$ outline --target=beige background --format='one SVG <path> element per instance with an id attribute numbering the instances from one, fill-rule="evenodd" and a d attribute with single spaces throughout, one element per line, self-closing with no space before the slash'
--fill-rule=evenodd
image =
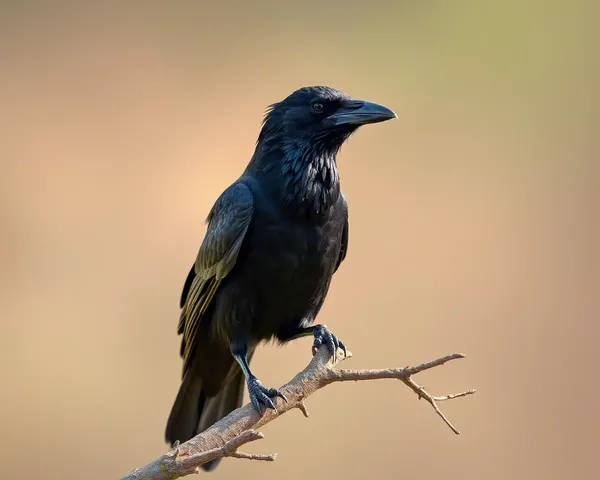
<path id="1" fill-rule="evenodd" d="M 394 381 L 332 386 L 309 399 L 310 420 L 293 412 L 263 429 L 267 438 L 248 449 L 279 452 L 276 464 L 228 460 L 211 478 L 305 478 L 460 479 L 597 479 L 598 415 L 597 358 L 600 272 L 599 157 L 597 2 L 510 1 L 478 2 L 367 2 L 348 0 L 344 2 L 121 2 L 2 2 L 0 9 L 1 314 L 0 333 L 0 454 L 3 478 L 51 479 L 114 479 L 163 452 L 164 425 L 178 386 L 180 367 L 176 329 L 180 289 L 204 233 L 203 219 L 219 193 L 240 174 L 252 152 L 264 108 L 302 85 L 327 84 L 396 109 L 399 120 L 361 129 L 341 151 L 339 162 L 352 225 L 349 256 L 337 274 L 321 317 L 349 345 L 355 355 L 348 367 L 402 366 L 461 350 L 468 358 L 419 377 L 434 394 L 477 388 L 477 395 L 443 405 L 463 434 L 457 437 L 405 387 Z M 285 383 L 310 357 L 309 338 L 283 348 L 264 347 L 255 358 L 255 369 L 266 385 Z"/>

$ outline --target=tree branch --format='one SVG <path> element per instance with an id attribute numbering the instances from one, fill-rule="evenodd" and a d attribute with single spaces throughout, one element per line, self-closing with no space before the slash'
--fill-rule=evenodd
<path id="1" fill-rule="evenodd" d="M 289 410 L 297 408 L 308 418 L 304 399 L 321 388 L 336 382 L 388 379 L 399 379 L 420 397 L 426 400 L 455 434 L 461 433 L 449 422 L 436 403 L 473 394 L 475 390 L 438 397 L 430 394 L 421 386 L 414 382 L 411 376 L 453 360 L 465 357 L 461 354 L 452 354 L 417 366 L 402 368 L 362 370 L 344 369 L 336 369 L 326 347 L 321 347 L 306 368 L 280 389 L 288 401 L 277 399 L 276 406 L 277 410 L 269 410 L 260 416 L 249 403 L 236 410 L 195 437 L 184 443 L 175 447 L 151 463 L 126 475 L 122 480 L 171 480 L 197 472 L 200 465 L 221 457 L 230 457 L 256 460 L 271 461 L 275 460 L 276 454 L 250 454 L 239 452 L 238 448 L 246 443 L 263 438 L 263 434 L 256 430 Z M 339 351 L 336 362 L 344 359 L 343 352 Z M 349 351 L 346 358 L 352 355 Z"/>

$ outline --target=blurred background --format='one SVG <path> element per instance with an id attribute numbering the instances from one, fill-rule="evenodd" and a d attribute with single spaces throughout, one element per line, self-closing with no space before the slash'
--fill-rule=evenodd
<path id="1" fill-rule="evenodd" d="M 267 437 L 246 450 L 279 453 L 274 464 L 227 459 L 210 478 L 347 478 L 544 479 L 597 478 L 598 414 L 597 358 L 600 270 L 599 64 L 596 2 L 515 1 L 317 1 L 290 2 L 194 1 L 70 2 L 2 1 L 0 9 L 0 264 L 0 447 L 3 477 L 37 479 L 114 479 L 164 453 L 163 429 L 179 384 L 178 300 L 183 282 L 205 232 L 204 219 L 217 196 L 242 172 L 253 151 L 265 107 L 304 85 L 326 84 L 395 109 L 400 119 L 359 130 L 338 156 L 352 227 L 348 257 L 336 275 L 321 317 L 355 353 L 346 367 L 405 366 L 457 351 L 468 357 L 417 377 L 434 395 L 477 388 L 477 395 L 443 404 L 444 411 L 463 433 L 455 437 L 430 408 L 398 381 L 334 385 L 308 399 L 309 419 L 294 411 L 262 429 Z M 283 384 L 310 361 L 310 338 L 282 348 L 266 346 L 255 356 L 254 369 L 269 387 Z"/>

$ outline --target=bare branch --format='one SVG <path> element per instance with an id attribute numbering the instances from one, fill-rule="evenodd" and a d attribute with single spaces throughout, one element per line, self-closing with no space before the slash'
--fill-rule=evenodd
<path id="1" fill-rule="evenodd" d="M 476 391 L 475 389 L 471 389 L 471 390 L 459 393 L 454 394 L 450 394 L 443 396 L 432 396 L 433 400 L 440 402 L 470 395 L 475 393 Z"/>
<path id="2" fill-rule="evenodd" d="M 201 452 L 193 453 L 186 443 L 175 447 L 153 462 L 141 469 L 136 469 L 121 480 L 129 480 L 136 479 L 140 480 L 153 479 L 173 479 L 198 472 L 199 467 L 203 464 L 215 459 L 223 457 L 230 457 L 274 461 L 276 455 L 258 455 L 241 453 L 236 450 L 243 444 L 264 438 L 262 433 L 251 430 L 247 430 L 219 447 Z"/>
<path id="3" fill-rule="evenodd" d="M 448 355 L 426 363 L 412 367 L 385 369 L 378 369 L 356 370 L 342 369 L 334 370 L 334 374 L 330 375 L 333 381 L 352 381 L 365 380 L 388 379 L 398 379 L 407 378 L 415 374 L 444 364 L 452 360 L 465 358 L 464 354 L 456 353 L 457 354 Z"/>
<path id="4" fill-rule="evenodd" d="M 443 401 L 470 395 L 475 393 L 474 389 L 464 392 L 456 394 L 451 394 L 441 397 L 432 396 L 423 387 L 419 385 L 410 377 L 401 378 L 402 381 L 418 395 L 419 399 L 422 398 L 429 402 L 435 411 L 455 434 L 460 434 L 460 432 L 447 418 L 438 407 L 436 402 Z"/>
<path id="5" fill-rule="evenodd" d="M 444 364 L 449 361 L 457 359 L 465 358 L 465 356 L 459 353 L 450 355 L 416 366 L 397 369 L 359 370 L 351 370 L 345 369 L 333 370 L 334 374 L 331 375 L 331 381 L 334 382 L 368 380 L 385 379 L 399 379 L 419 396 L 429 402 L 435 411 L 455 434 L 460 434 L 460 432 L 447 418 L 438 407 L 436 402 L 440 402 L 473 394 L 475 393 L 475 389 L 455 394 L 451 394 L 440 397 L 433 396 L 411 378 L 412 375 Z"/>
<path id="6" fill-rule="evenodd" d="M 121 480 L 171 480 L 197 472 L 200 465 L 218 458 L 227 457 L 266 461 L 274 461 L 277 454 L 252 454 L 239 452 L 238 448 L 246 443 L 263 438 L 262 434 L 256 430 L 288 411 L 297 407 L 307 418 L 308 414 L 304 401 L 308 396 L 331 383 L 351 381 L 387 379 L 399 379 L 420 397 L 431 404 L 436 412 L 455 433 L 459 433 L 437 406 L 437 402 L 448 400 L 473 394 L 475 390 L 438 397 L 430 394 L 421 386 L 412 380 L 412 376 L 423 371 L 442 365 L 448 361 L 464 358 L 463 354 L 454 354 L 412 367 L 385 369 L 359 370 L 335 368 L 326 347 L 320 348 L 307 367 L 280 389 L 288 401 L 277 399 L 276 404 L 277 411 L 269 410 L 261 417 L 249 403 L 239 408 L 192 439 L 175 447 L 159 458 L 145 466 L 128 474 Z M 344 358 L 343 353 L 338 352 L 336 362 Z M 348 352 L 346 358 L 352 355 Z"/>
<path id="7" fill-rule="evenodd" d="M 234 452 L 228 455 L 230 457 L 244 459 L 264 461 L 274 461 L 278 454 L 252 454 L 241 452 Z"/>

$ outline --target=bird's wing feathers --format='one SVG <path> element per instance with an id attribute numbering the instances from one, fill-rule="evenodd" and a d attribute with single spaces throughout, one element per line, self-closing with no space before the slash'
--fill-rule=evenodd
<path id="1" fill-rule="evenodd" d="M 334 271 L 335 274 L 339 267 L 346 257 L 348 249 L 349 233 L 349 220 L 348 207 L 347 202 L 343 193 L 341 193 L 341 198 L 342 204 L 345 214 L 345 223 L 342 231 L 340 252 L 337 261 Z"/>
<path id="2" fill-rule="evenodd" d="M 336 266 L 334 270 L 334 274 L 336 272 L 342 262 L 346 257 L 348 248 L 349 230 L 349 223 L 347 217 L 342 233 L 341 243 L 341 247 L 339 255 Z"/>
<path id="3" fill-rule="evenodd" d="M 186 302 L 189 291 L 196 276 L 195 269 L 195 264 L 193 264 L 189 272 L 183 287 L 182 292 L 180 299 L 180 308 L 183 308 Z"/>
<path id="4" fill-rule="evenodd" d="M 181 354 L 183 358 L 183 372 L 187 370 L 196 342 L 196 337 L 202 317 L 212 300 L 223 278 L 231 271 L 234 266 L 254 211 L 254 203 L 252 194 L 248 187 L 241 183 L 237 183 L 228 188 L 219 198 L 213 207 L 208 217 L 208 229 L 194 264 L 187 277 L 181 299 L 181 314 L 178 327 L 178 333 L 183 335 L 181 349 Z"/>

